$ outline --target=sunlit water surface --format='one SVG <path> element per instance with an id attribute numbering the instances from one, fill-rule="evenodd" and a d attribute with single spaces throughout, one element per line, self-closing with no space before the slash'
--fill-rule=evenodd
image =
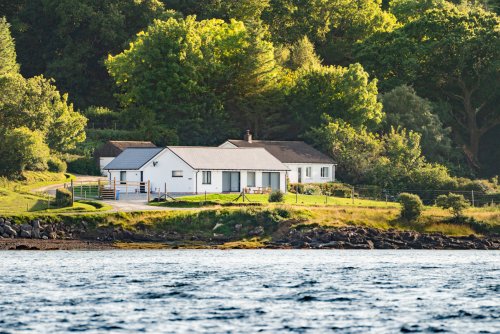
<path id="1" fill-rule="evenodd" d="M 141 251 L 9 251 L 1 252 L 0 267 L 0 333 L 59 333 L 74 332 L 97 333 L 109 332 L 118 333 L 170 333 L 193 332 L 222 333 L 278 332 L 315 333 L 327 332 L 352 333 L 438 332 L 471 333 L 500 333 L 500 251 L 456 251 L 248 250 L 221 251 L 213 250 L 145 250 Z"/>

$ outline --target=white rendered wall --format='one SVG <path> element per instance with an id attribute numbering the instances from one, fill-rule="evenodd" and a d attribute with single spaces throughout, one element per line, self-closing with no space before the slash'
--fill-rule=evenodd
<path id="1" fill-rule="evenodd" d="M 283 163 L 291 169 L 288 173 L 288 176 L 291 183 L 298 183 L 298 168 L 302 168 L 302 183 L 324 183 L 331 182 L 335 181 L 335 165 L 329 164 L 325 164 L 299 163 Z M 321 167 L 329 167 L 329 177 L 321 177 Z M 311 177 L 306 177 L 306 168 L 311 166 Z"/>
<path id="2" fill-rule="evenodd" d="M 115 157 L 100 157 L 99 160 L 99 165 L 101 173 L 101 175 L 106 176 L 108 175 L 107 171 L 104 170 L 104 167 L 111 162 L 114 158 Z"/>

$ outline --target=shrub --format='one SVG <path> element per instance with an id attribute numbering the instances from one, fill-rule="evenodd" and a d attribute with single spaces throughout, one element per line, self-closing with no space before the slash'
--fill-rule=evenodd
<path id="1" fill-rule="evenodd" d="M 406 219 L 410 221 L 416 220 L 420 217 L 424 207 L 422 202 L 419 196 L 414 194 L 406 193 L 401 193 L 399 196 L 399 201 L 402 205 L 401 212 L 401 217 Z"/>
<path id="2" fill-rule="evenodd" d="M 60 188 L 56 190 L 56 205 L 59 207 L 67 207 L 72 206 L 72 195 L 71 191 L 65 188 Z"/>
<path id="3" fill-rule="evenodd" d="M 463 214 L 463 210 L 469 207 L 470 203 L 465 199 L 463 195 L 451 193 L 447 195 L 441 195 L 437 197 L 436 201 L 436 205 L 444 209 L 449 209 L 455 218 L 460 218 Z"/>
<path id="4" fill-rule="evenodd" d="M 284 200 L 284 193 L 279 190 L 274 190 L 269 194 L 269 198 L 268 201 L 271 202 L 283 202 Z"/>
<path id="5" fill-rule="evenodd" d="M 63 161 L 57 157 L 50 157 L 47 162 L 48 166 L 48 170 L 52 172 L 61 173 L 65 173 L 67 169 L 67 164 Z"/>

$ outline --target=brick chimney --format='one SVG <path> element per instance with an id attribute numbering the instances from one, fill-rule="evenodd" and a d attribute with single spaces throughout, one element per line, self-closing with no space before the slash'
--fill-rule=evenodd
<path id="1" fill-rule="evenodd" d="M 248 143 L 252 143 L 252 133 L 251 135 L 250 130 L 246 130 L 246 132 L 244 136 L 244 140 L 248 142 Z"/>

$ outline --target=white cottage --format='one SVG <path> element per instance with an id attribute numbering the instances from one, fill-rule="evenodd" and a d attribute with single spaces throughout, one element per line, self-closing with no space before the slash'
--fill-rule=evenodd
<path id="1" fill-rule="evenodd" d="M 215 147 L 187 147 L 172 146 L 164 148 L 128 148 L 104 168 L 108 173 L 110 180 L 116 180 L 116 182 L 145 182 L 149 179 L 152 192 L 167 190 L 170 194 L 182 194 L 240 192 L 245 188 L 254 193 L 263 188 L 279 189 L 285 193 L 288 168 L 263 148 L 243 148 L 239 149 Z"/>
<path id="2" fill-rule="evenodd" d="M 335 181 L 336 164 L 331 158 L 302 141 L 280 141 L 258 140 L 253 140 L 249 131 L 247 131 L 243 140 L 229 139 L 218 147 L 225 148 L 264 148 L 282 163 L 289 168 L 288 176 L 290 183 L 323 183 Z"/>

